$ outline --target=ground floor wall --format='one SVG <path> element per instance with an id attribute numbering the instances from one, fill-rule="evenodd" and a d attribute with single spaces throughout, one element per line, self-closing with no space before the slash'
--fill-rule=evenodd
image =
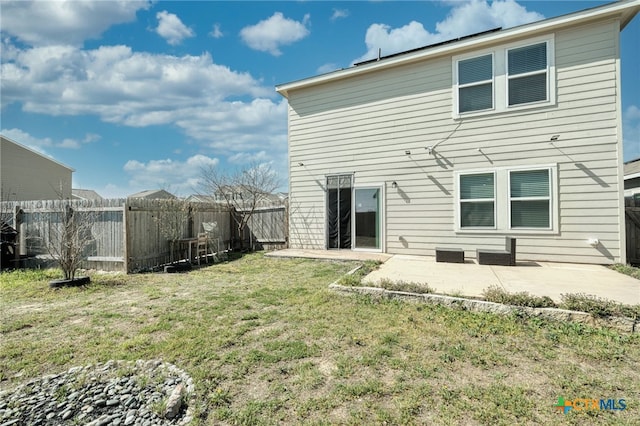
<path id="1" fill-rule="evenodd" d="M 339 164 L 327 165 L 313 169 L 311 165 L 300 166 L 300 170 L 293 170 L 290 185 L 290 247 L 304 249 L 328 249 L 327 196 L 327 176 L 349 174 L 353 175 L 353 188 L 366 187 L 381 187 L 380 238 L 380 251 L 387 253 L 434 256 L 436 247 L 462 248 L 467 258 L 475 258 L 475 249 L 504 249 L 505 235 L 517 238 L 517 260 L 574 262 L 579 263 L 608 264 L 624 261 L 623 236 L 621 232 L 620 189 L 616 161 L 588 160 L 577 162 L 559 162 L 525 159 L 510 162 L 493 160 L 488 154 L 486 164 L 458 165 L 435 153 L 420 152 L 387 159 L 387 167 L 358 167 L 355 171 Z M 509 214 L 512 199 L 508 187 L 512 170 L 526 170 L 548 168 L 552 187 L 548 198 L 551 205 L 550 230 L 527 230 L 511 228 Z M 460 176 L 469 173 L 482 173 L 495 171 L 495 229 L 460 229 Z"/>

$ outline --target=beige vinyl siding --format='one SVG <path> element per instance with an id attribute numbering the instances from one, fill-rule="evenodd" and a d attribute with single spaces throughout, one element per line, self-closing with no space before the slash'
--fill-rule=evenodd
<path id="1" fill-rule="evenodd" d="M 18 144 L 4 138 L 1 139 L 0 158 L 0 185 L 2 192 L 2 201 L 45 200 L 66 199 L 71 198 L 72 174 L 72 169 Z"/>
<path id="2" fill-rule="evenodd" d="M 617 87 L 618 21 L 608 21 L 554 33 L 556 105 L 453 119 L 452 58 L 448 56 L 382 70 L 321 85 L 294 90 L 289 93 L 290 217 L 291 247 L 325 248 L 325 194 L 323 189 L 326 174 L 355 173 L 355 185 L 383 184 L 385 188 L 384 211 L 385 252 L 402 254 L 433 255 L 436 246 L 462 247 L 468 257 L 474 257 L 476 248 L 503 248 L 505 235 L 516 234 L 506 230 L 499 232 L 455 232 L 456 190 L 454 171 L 557 164 L 557 191 L 552 203 L 559 209 L 558 226 L 552 233 L 517 233 L 519 259 L 601 263 L 620 262 L 619 151 Z M 598 238 L 602 244 L 598 248 L 590 247 L 588 238 Z M 425 148 L 437 144 L 436 155 L 429 155 Z M 556 142 L 549 142 L 552 135 L 561 135 Z"/>

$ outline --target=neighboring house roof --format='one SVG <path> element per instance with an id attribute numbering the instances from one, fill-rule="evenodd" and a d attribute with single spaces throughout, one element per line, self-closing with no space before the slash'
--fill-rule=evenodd
<path id="1" fill-rule="evenodd" d="M 65 168 L 71 171 L 71 172 L 75 172 L 75 170 L 69 166 L 62 163 L 50 157 L 27 146 L 17 142 L 3 135 L 0 135 L 0 139 L 2 143 L 11 143 L 31 152 L 34 154 Z"/>
<path id="2" fill-rule="evenodd" d="M 129 195 L 128 198 L 134 198 L 155 199 L 174 199 L 178 197 L 164 190 L 160 189 L 156 189 L 154 190 L 147 190 L 143 191 L 133 194 Z"/>
<path id="3" fill-rule="evenodd" d="M 88 200 L 102 200 L 103 198 L 96 191 L 87 189 L 72 189 L 72 195 L 73 199 Z"/>
<path id="4" fill-rule="evenodd" d="M 624 163 L 624 172 L 625 179 L 628 179 L 636 177 L 640 177 L 640 158 Z"/>
<path id="5" fill-rule="evenodd" d="M 624 163 L 624 192 L 624 196 L 631 196 L 635 194 L 640 194 L 640 158 Z"/>
<path id="6" fill-rule="evenodd" d="M 214 196 L 197 194 L 190 194 L 186 199 L 186 201 L 193 202 L 201 202 L 212 203 L 216 203 L 217 201 Z"/>
<path id="7" fill-rule="evenodd" d="M 363 62 L 359 65 L 325 74 L 283 84 L 276 85 L 276 91 L 288 99 L 289 91 L 318 85 L 343 79 L 362 74 L 446 55 L 453 55 L 462 50 L 479 49 L 498 43 L 503 43 L 516 38 L 529 37 L 545 32 L 546 33 L 570 26 L 585 24 L 594 19 L 619 18 L 621 31 L 640 10 L 640 0 L 627 0 L 608 4 L 557 17 L 498 31 L 492 30 L 469 37 L 465 37 L 447 42 L 429 46 L 383 57 L 378 60 Z"/>

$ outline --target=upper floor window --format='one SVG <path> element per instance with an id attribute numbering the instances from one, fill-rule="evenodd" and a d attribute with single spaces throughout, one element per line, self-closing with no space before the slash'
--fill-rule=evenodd
<path id="1" fill-rule="evenodd" d="M 458 71 L 459 111 L 464 112 L 484 110 L 493 108 L 493 55 L 489 54 L 483 56 L 462 60 L 458 62 Z"/>
<path id="2" fill-rule="evenodd" d="M 547 100 L 547 89 L 548 85 L 547 80 L 548 73 L 547 54 L 547 42 L 507 50 L 508 76 L 508 105 L 510 106 Z"/>
<path id="3" fill-rule="evenodd" d="M 555 103 L 555 85 L 554 44 L 553 36 L 533 38 L 528 44 L 506 45 L 453 57 L 454 74 L 453 78 L 454 118 L 470 115 L 481 115 L 515 109 L 531 108 Z"/>

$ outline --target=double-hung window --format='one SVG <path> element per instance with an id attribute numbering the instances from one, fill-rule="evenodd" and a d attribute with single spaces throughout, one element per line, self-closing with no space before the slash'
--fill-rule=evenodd
<path id="1" fill-rule="evenodd" d="M 481 56 L 458 61 L 457 65 L 458 81 L 458 104 L 460 113 L 475 111 L 485 110 L 493 108 L 493 54 L 489 54 Z"/>
<path id="2" fill-rule="evenodd" d="M 528 170 L 510 171 L 509 175 L 510 197 L 510 227 L 513 229 L 519 228 L 550 229 L 551 225 L 550 169 L 541 169 L 539 170 Z"/>
<path id="3" fill-rule="evenodd" d="M 452 58 L 453 76 L 453 118 L 458 119 L 465 116 L 485 115 L 505 112 L 518 109 L 537 108 L 547 105 L 552 105 L 556 103 L 554 47 L 554 36 L 535 37 L 528 42 L 498 46 L 473 53 L 466 53 Z"/>
<path id="4" fill-rule="evenodd" d="M 486 232 L 533 233 L 556 233 L 559 228 L 558 196 L 556 186 L 557 164 L 503 167 L 455 172 L 457 203 L 454 214 L 456 218 L 455 230 L 459 232 L 482 233 Z"/>
<path id="5" fill-rule="evenodd" d="M 495 228 L 495 180 L 493 171 L 488 173 L 466 174 L 459 176 L 460 200 L 460 228 Z"/>
<path id="6" fill-rule="evenodd" d="M 548 100 L 548 76 L 547 43 L 544 42 L 531 45 L 507 50 L 508 90 L 508 105 L 511 106 Z"/>

